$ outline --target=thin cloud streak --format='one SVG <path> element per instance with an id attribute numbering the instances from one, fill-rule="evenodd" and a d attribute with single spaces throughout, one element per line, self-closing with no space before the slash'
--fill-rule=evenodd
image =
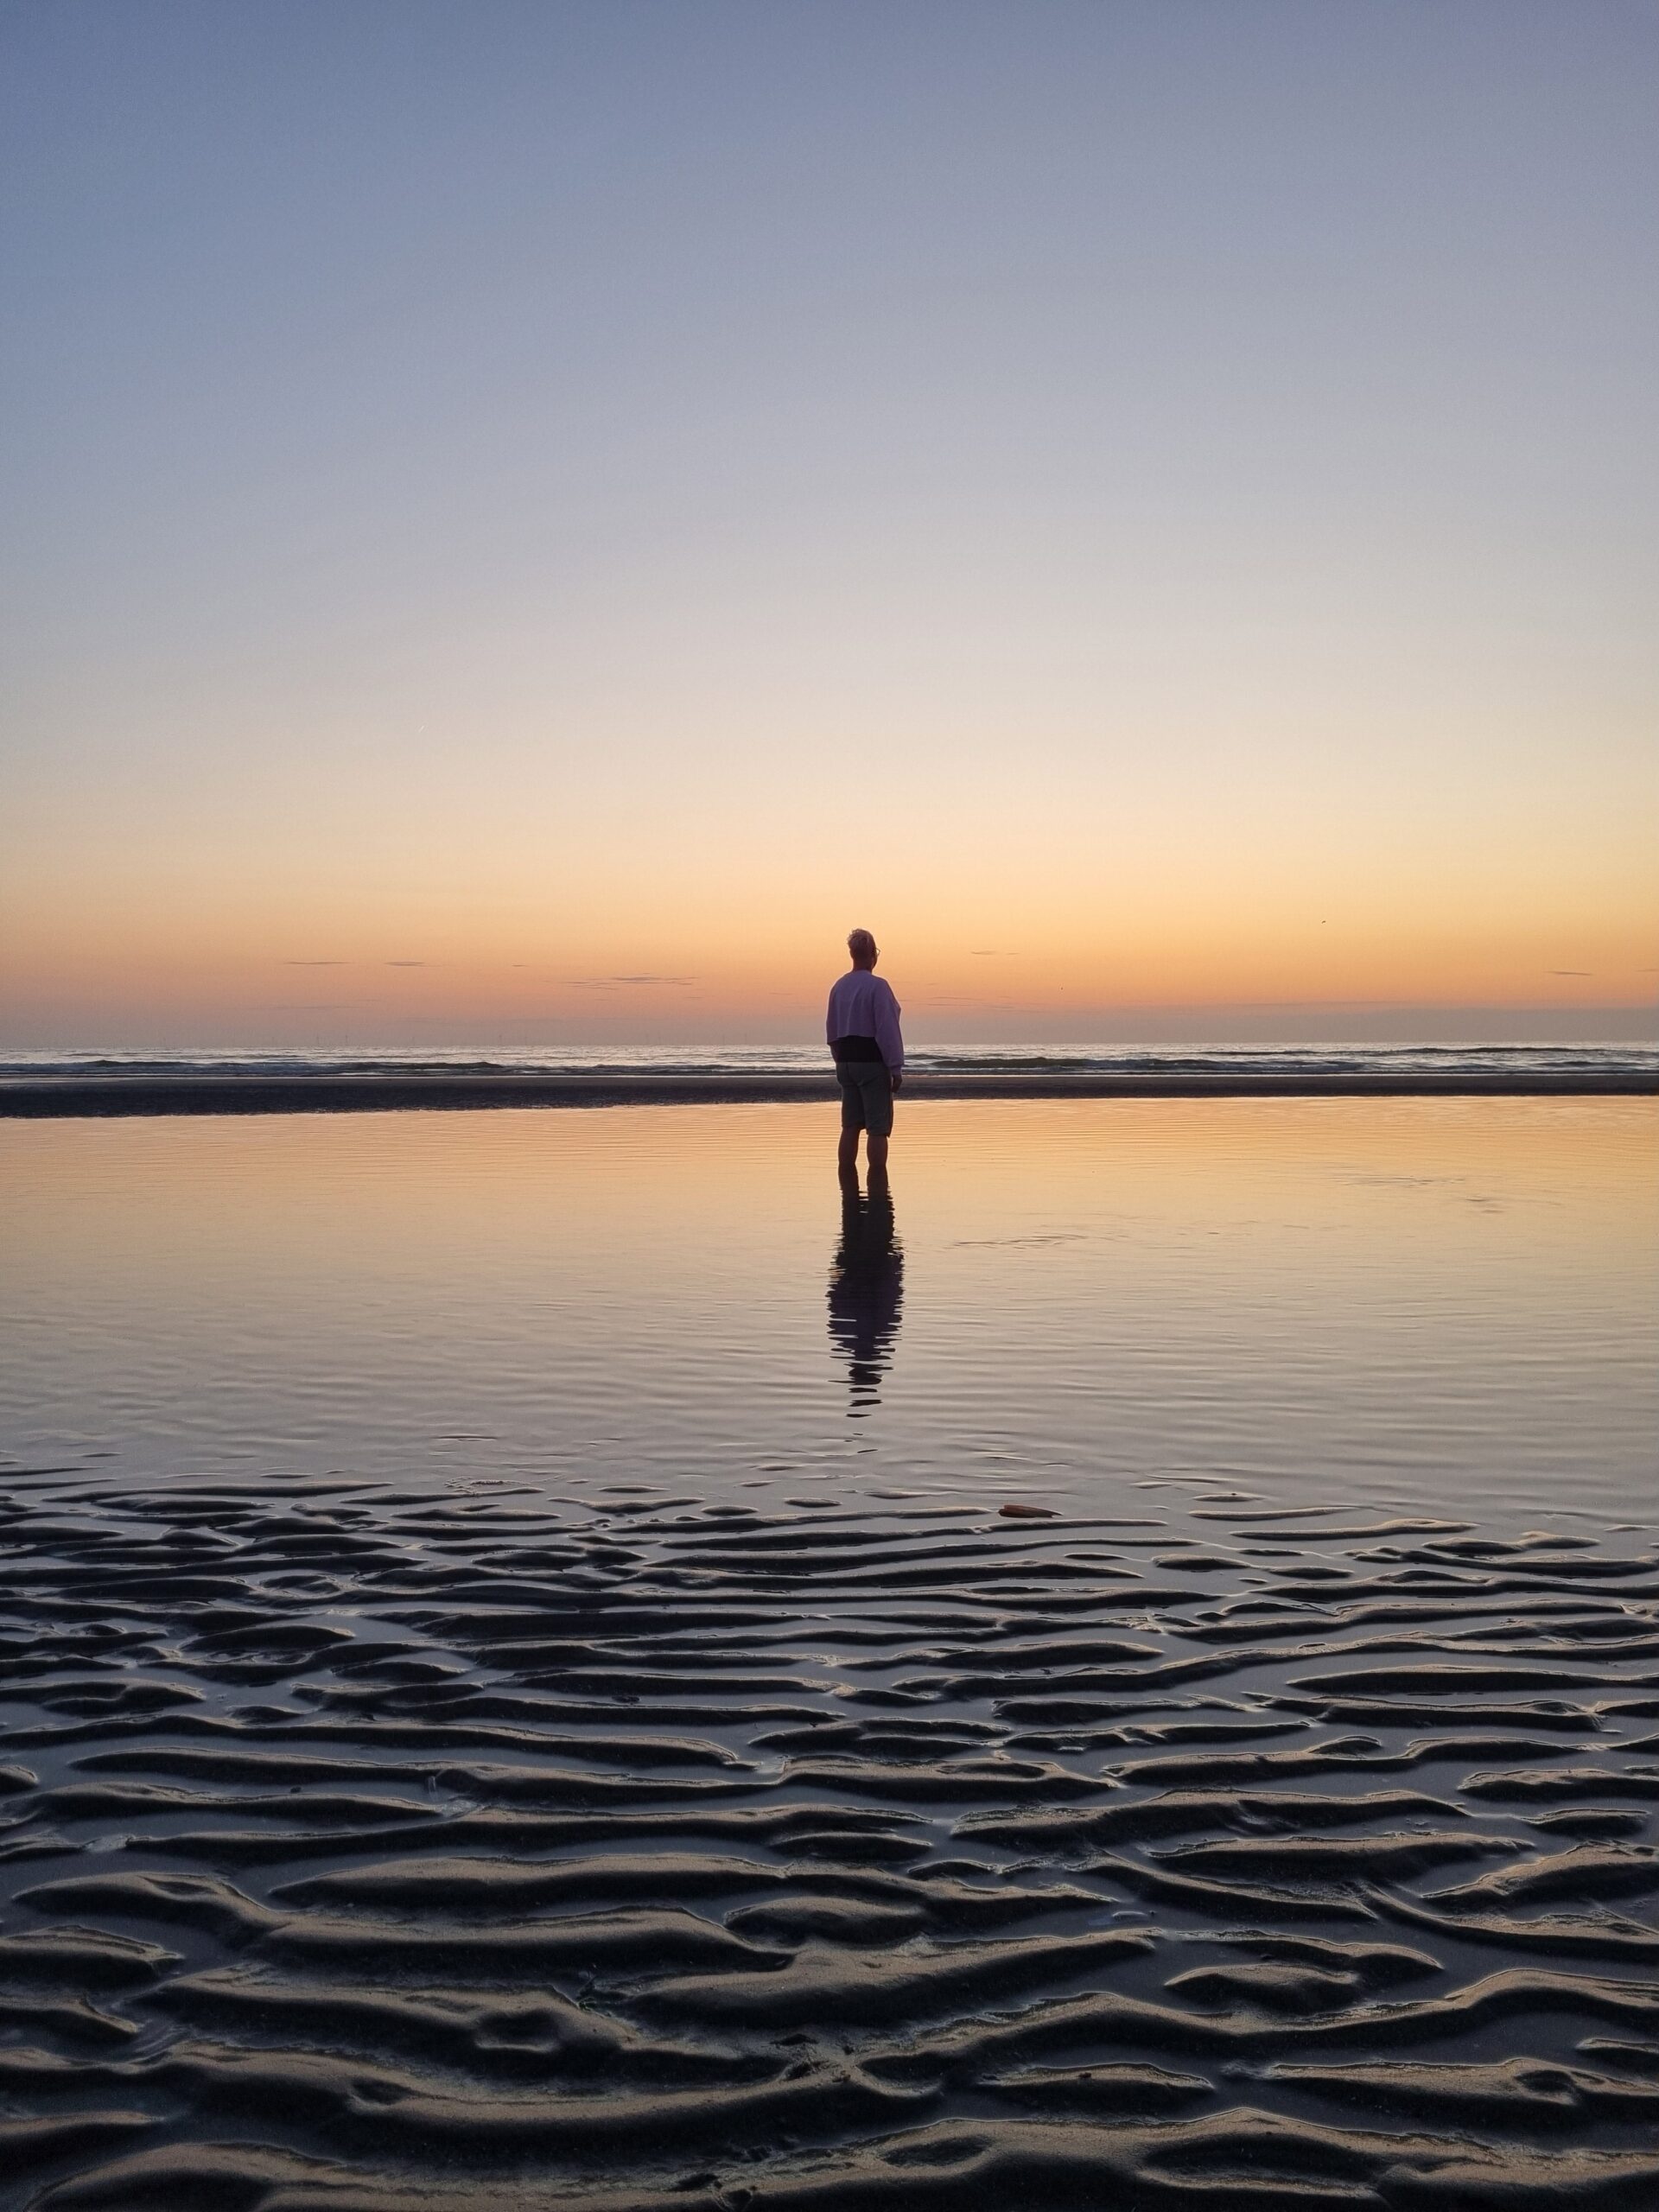
<path id="1" fill-rule="evenodd" d="M 567 988 L 591 991 L 607 991 L 621 987 L 685 988 L 700 980 L 695 976 L 634 974 L 589 978 L 568 979 Z"/>

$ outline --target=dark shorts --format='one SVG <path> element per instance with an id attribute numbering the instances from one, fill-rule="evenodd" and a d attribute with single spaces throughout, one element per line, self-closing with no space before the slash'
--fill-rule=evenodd
<path id="1" fill-rule="evenodd" d="M 889 1136 L 893 1125 L 893 1102 L 891 1079 L 885 1062 L 853 1060 L 838 1063 L 836 1071 L 842 1095 L 842 1127 L 844 1131 L 867 1130 L 871 1136 Z"/>

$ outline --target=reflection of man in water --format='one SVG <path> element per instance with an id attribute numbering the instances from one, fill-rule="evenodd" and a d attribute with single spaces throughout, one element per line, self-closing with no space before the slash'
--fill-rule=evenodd
<path id="1" fill-rule="evenodd" d="M 904 1051 L 899 1025 L 899 1007 L 890 985 L 873 974 L 880 952 L 871 932 L 855 928 L 847 940 L 853 967 L 835 983 L 829 996 L 826 1032 L 842 1091 L 842 1130 L 838 1160 L 843 1171 L 855 1165 L 860 1129 L 867 1131 L 868 1162 L 872 1173 L 885 1169 L 893 1117 L 893 1100 L 902 1082 Z"/>
<path id="2" fill-rule="evenodd" d="M 899 1329 L 903 1291 L 903 1250 L 895 1236 L 894 1214 L 885 1172 L 872 1171 L 868 1198 L 861 1193 L 855 1168 L 842 1169 L 842 1226 L 828 1290 L 829 1325 L 832 1344 L 847 1356 L 852 1417 L 879 1400 L 878 1384 L 886 1370 Z"/>

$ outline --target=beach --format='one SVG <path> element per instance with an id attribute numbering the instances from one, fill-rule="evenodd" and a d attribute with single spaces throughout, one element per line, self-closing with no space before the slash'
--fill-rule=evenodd
<path id="1" fill-rule="evenodd" d="M 868 4 L 25 0 L 4 16 L 0 168 L 9 289 L 5 802 L 0 817 L 0 2212 L 1659 2212 L 1659 947 L 1653 891 L 1655 5 Z"/>
<path id="2" fill-rule="evenodd" d="M 836 1190 L 823 1107 L 13 1122 L 0 1161 L 22 1292 L 5 1414 L 5 1745 L 0 1772 L 0 2201 L 9 2208 L 791 2207 L 1100 2206 L 1647 2206 L 1658 2192 L 1658 1567 L 1650 1510 L 1652 1108 L 1642 1099 L 1452 1099 L 944 1100 L 901 1118 L 891 1197 Z"/>

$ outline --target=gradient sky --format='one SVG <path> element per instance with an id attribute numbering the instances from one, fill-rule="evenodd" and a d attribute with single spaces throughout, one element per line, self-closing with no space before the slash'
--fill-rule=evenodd
<path id="1" fill-rule="evenodd" d="M 765 1040 L 810 1032 L 849 925 L 871 925 L 918 1038 L 1651 1033 L 1659 969 L 1659 10 L 1648 0 L 7 0 L 0 8 L 0 251 L 7 303 L 0 495 L 4 751 L 0 774 L 0 1042 Z"/>

